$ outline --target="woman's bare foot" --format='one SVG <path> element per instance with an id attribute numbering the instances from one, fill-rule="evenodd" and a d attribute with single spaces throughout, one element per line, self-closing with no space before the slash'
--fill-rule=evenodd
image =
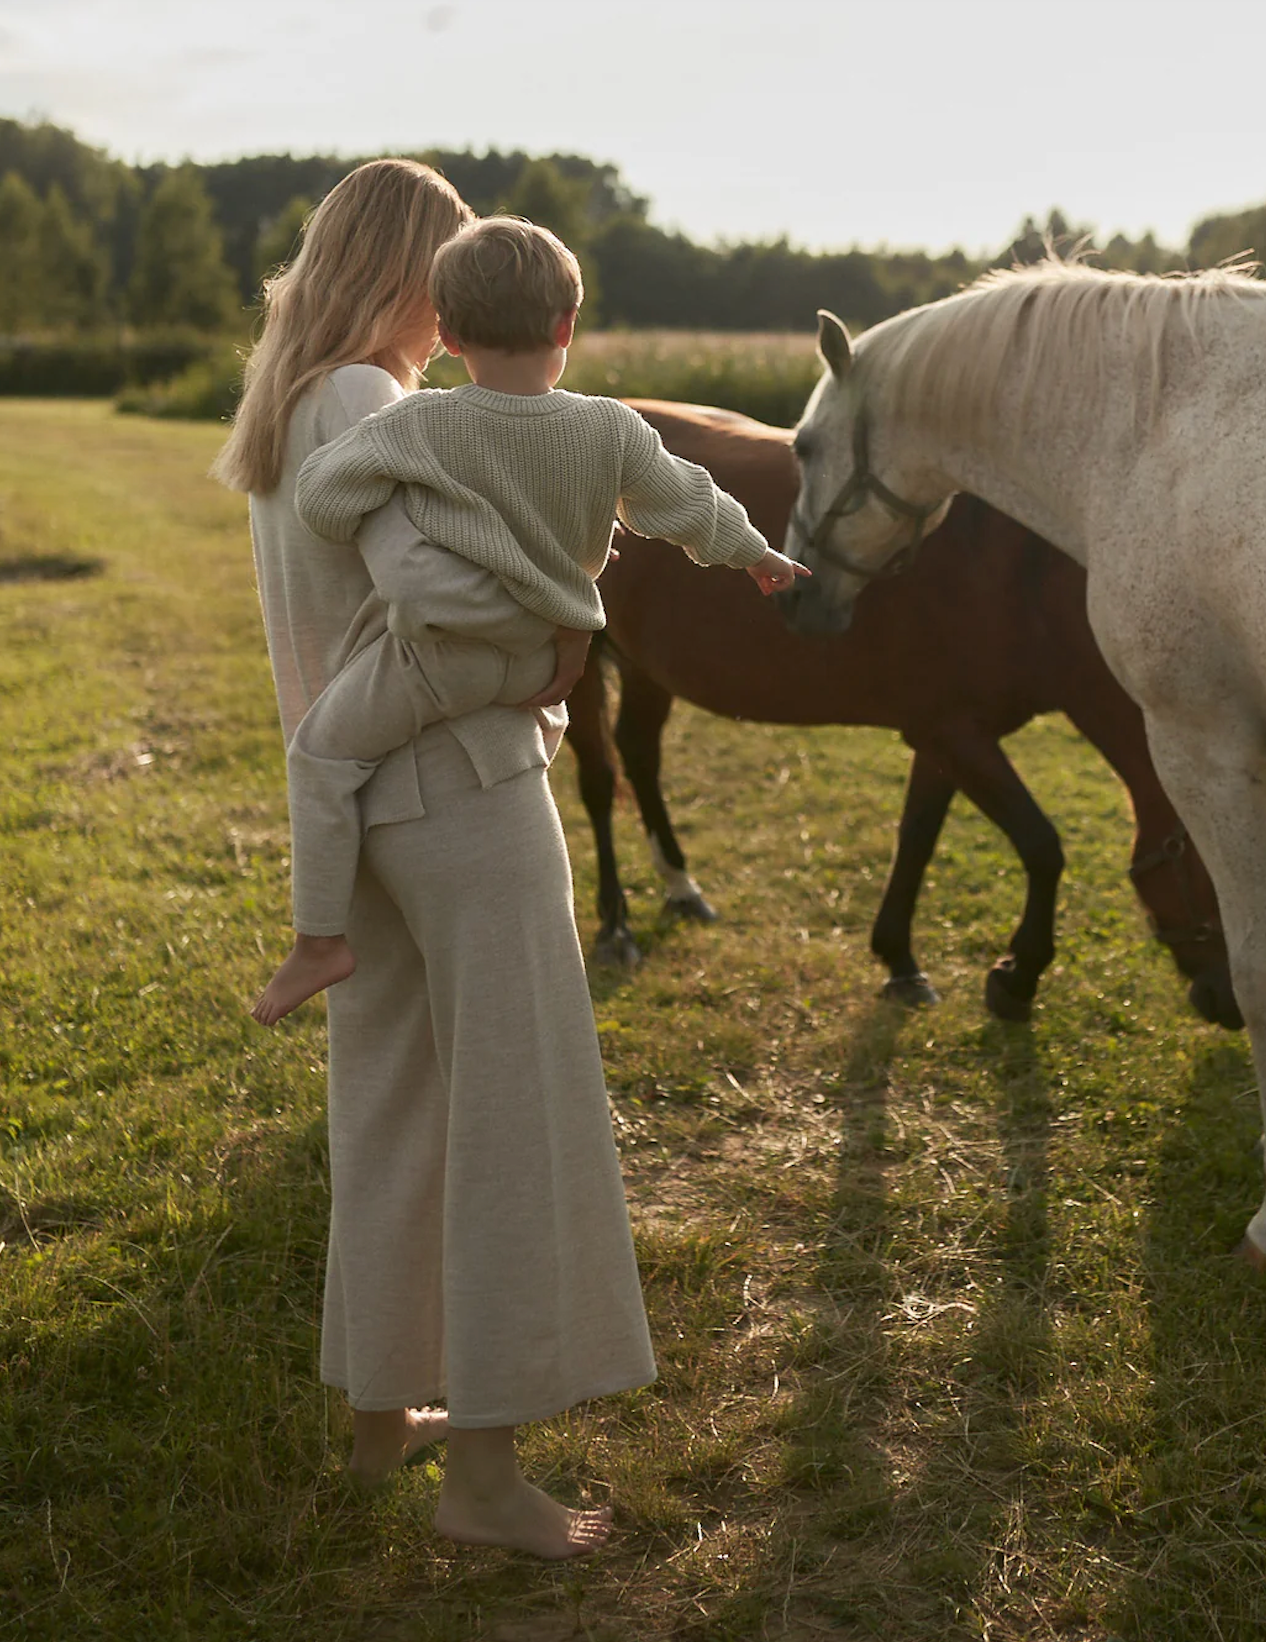
<path id="1" fill-rule="evenodd" d="M 457 1543 L 522 1550 L 548 1560 L 562 1560 L 591 1553 L 605 1545 L 612 1531 L 611 1507 L 578 1511 L 563 1506 L 519 1476 L 505 1493 L 492 1497 L 467 1491 L 445 1478 L 435 1514 L 435 1532 Z"/>
<path id="2" fill-rule="evenodd" d="M 250 1011 L 253 1018 L 262 1024 L 271 1026 L 312 996 L 348 978 L 355 970 L 355 957 L 345 936 L 315 936 L 298 934 L 290 953 L 280 966 Z"/>
<path id="3" fill-rule="evenodd" d="M 448 1415 L 443 1409 L 421 1408 L 392 1411 L 355 1411 L 353 1449 L 348 1467 L 349 1473 L 359 1485 L 370 1488 L 379 1486 L 392 1472 L 408 1464 L 424 1450 L 446 1439 L 448 1432 Z"/>

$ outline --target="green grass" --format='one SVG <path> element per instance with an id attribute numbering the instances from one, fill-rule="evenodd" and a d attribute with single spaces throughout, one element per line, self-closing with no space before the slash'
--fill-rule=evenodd
<path id="1" fill-rule="evenodd" d="M 738 726 L 678 708 L 667 736 L 667 788 L 692 866 L 724 917 L 716 927 L 669 926 L 627 803 L 619 812 L 630 898 L 647 961 L 633 976 L 595 976 L 595 999 L 662 1374 L 655 1388 L 586 1408 L 525 1434 L 524 1463 L 567 1499 L 615 1498 L 619 1537 L 603 1559 L 567 1569 L 445 1547 L 428 1533 L 439 1473 L 421 1470 L 371 1501 L 346 1486 L 347 1415 L 317 1381 L 316 1340 L 326 1210 L 322 1012 L 312 1007 L 272 1035 L 254 1028 L 242 1008 L 286 938 L 284 779 L 241 504 L 203 480 L 216 429 L 113 417 L 100 405 L 0 403 L 0 565 L 48 558 L 100 573 L 0 582 L 0 1010 L 0 1635 L 28 1642 L 498 1639 L 725 1639 L 1258 1639 L 1266 1626 L 1266 1292 L 1229 1254 L 1260 1193 L 1257 1102 L 1245 1043 L 1195 1021 L 1166 957 L 1149 941 L 1126 880 L 1130 825 L 1117 783 L 1060 720 L 1039 721 L 1013 741 L 1014 756 L 1066 839 L 1061 949 L 1030 1027 L 1003 1027 L 983 1014 L 982 981 L 1020 906 L 1020 872 L 992 828 L 956 807 L 923 900 L 919 949 L 945 1001 L 911 1016 L 882 1005 L 866 939 L 888 860 L 906 758 L 891 734 Z M 583 932 L 592 933 L 592 852 L 564 752 L 555 781 L 573 845 Z"/>

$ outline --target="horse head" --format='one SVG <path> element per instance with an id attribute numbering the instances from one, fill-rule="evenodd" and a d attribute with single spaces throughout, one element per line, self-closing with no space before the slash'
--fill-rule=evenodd
<path id="1" fill-rule="evenodd" d="M 899 571 L 907 564 L 923 538 L 943 520 L 953 495 L 943 478 L 920 471 L 917 463 L 899 453 L 894 431 L 886 425 L 873 394 L 866 391 L 865 373 L 846 327 L 834 314 L 819 310 L 818 352 L 825 368 L 794 434 L 793 447 L 800 469 L 799 493 L 786 531 L 785 552 L 813 570 L 813 580 L 799 583 L 779 600 L 790 627 L 801 632 L 842 632 L 850 625 L 855 597 L 869 581 Z"/>

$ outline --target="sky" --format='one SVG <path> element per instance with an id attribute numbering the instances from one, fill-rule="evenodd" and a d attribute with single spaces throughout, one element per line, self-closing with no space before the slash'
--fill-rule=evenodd
<path id="1" fill-rule="evenodd" d="M 48 119 L 127 161 L 231 158 L 259 152 L 375 154 L 439 147 L 573 152 L 616 164 L 631 188 L 650 198 L 652 220 L 704 241 L 787 237 L 797 245 L 1001 249 L 1025 217 L 1060 207 L 1072 222 L 1181 245 L 1200 216 L 1266 202 L 1266 106 L 1260 69 L 1266 52 L 1266 0 L 453 0 L 0 0 L 0 116 Z"/>

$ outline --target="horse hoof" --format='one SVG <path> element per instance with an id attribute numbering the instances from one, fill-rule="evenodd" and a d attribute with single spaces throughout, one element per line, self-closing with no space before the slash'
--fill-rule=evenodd
<path id="1" fill-rule="evenodd" d="M 912 975 L 891 977 L 884 983 L 881 994 L 884 999 L 902 1006 L 934 1005 L 940 1002 L 940 997 L 925 973 L 919 972 Z"/>
<path id="2" fill-rule="evenodd" d="M 641 963 L 641 954 L 631 932 L 626 928 L 601 933 L 595 941 L 592 954 L 593 962 L 602 967 L 632 970 Z"/>
<path id="3" fill-rule="evenodd" d="M 995 1017 L 1008 1022 L 1022 1023 L 1031 1020 L 1032 1000 L 1018 995 L 1011 989 L 1009 982 L 1013 979 L 1014 971 L 1000 964 L 991 969 L 986 979 L 985 998 L 986 1006 Z"/>
<path id="4" fill-rule="evenodd" d="M 1236 1250 L 1237 1256 L 1259 1274 L 1266 1275 L 1266 1254 L 1246 1235 Z"/>
<path id="5" fill-rule="evenodd" d="M 718 921 L 718 913 L 699 892 L 682 898 L 666 897 L 664 907 L 665 913 L 674 918 L 681 918 L 702 923 L 712 923 Z"/>

